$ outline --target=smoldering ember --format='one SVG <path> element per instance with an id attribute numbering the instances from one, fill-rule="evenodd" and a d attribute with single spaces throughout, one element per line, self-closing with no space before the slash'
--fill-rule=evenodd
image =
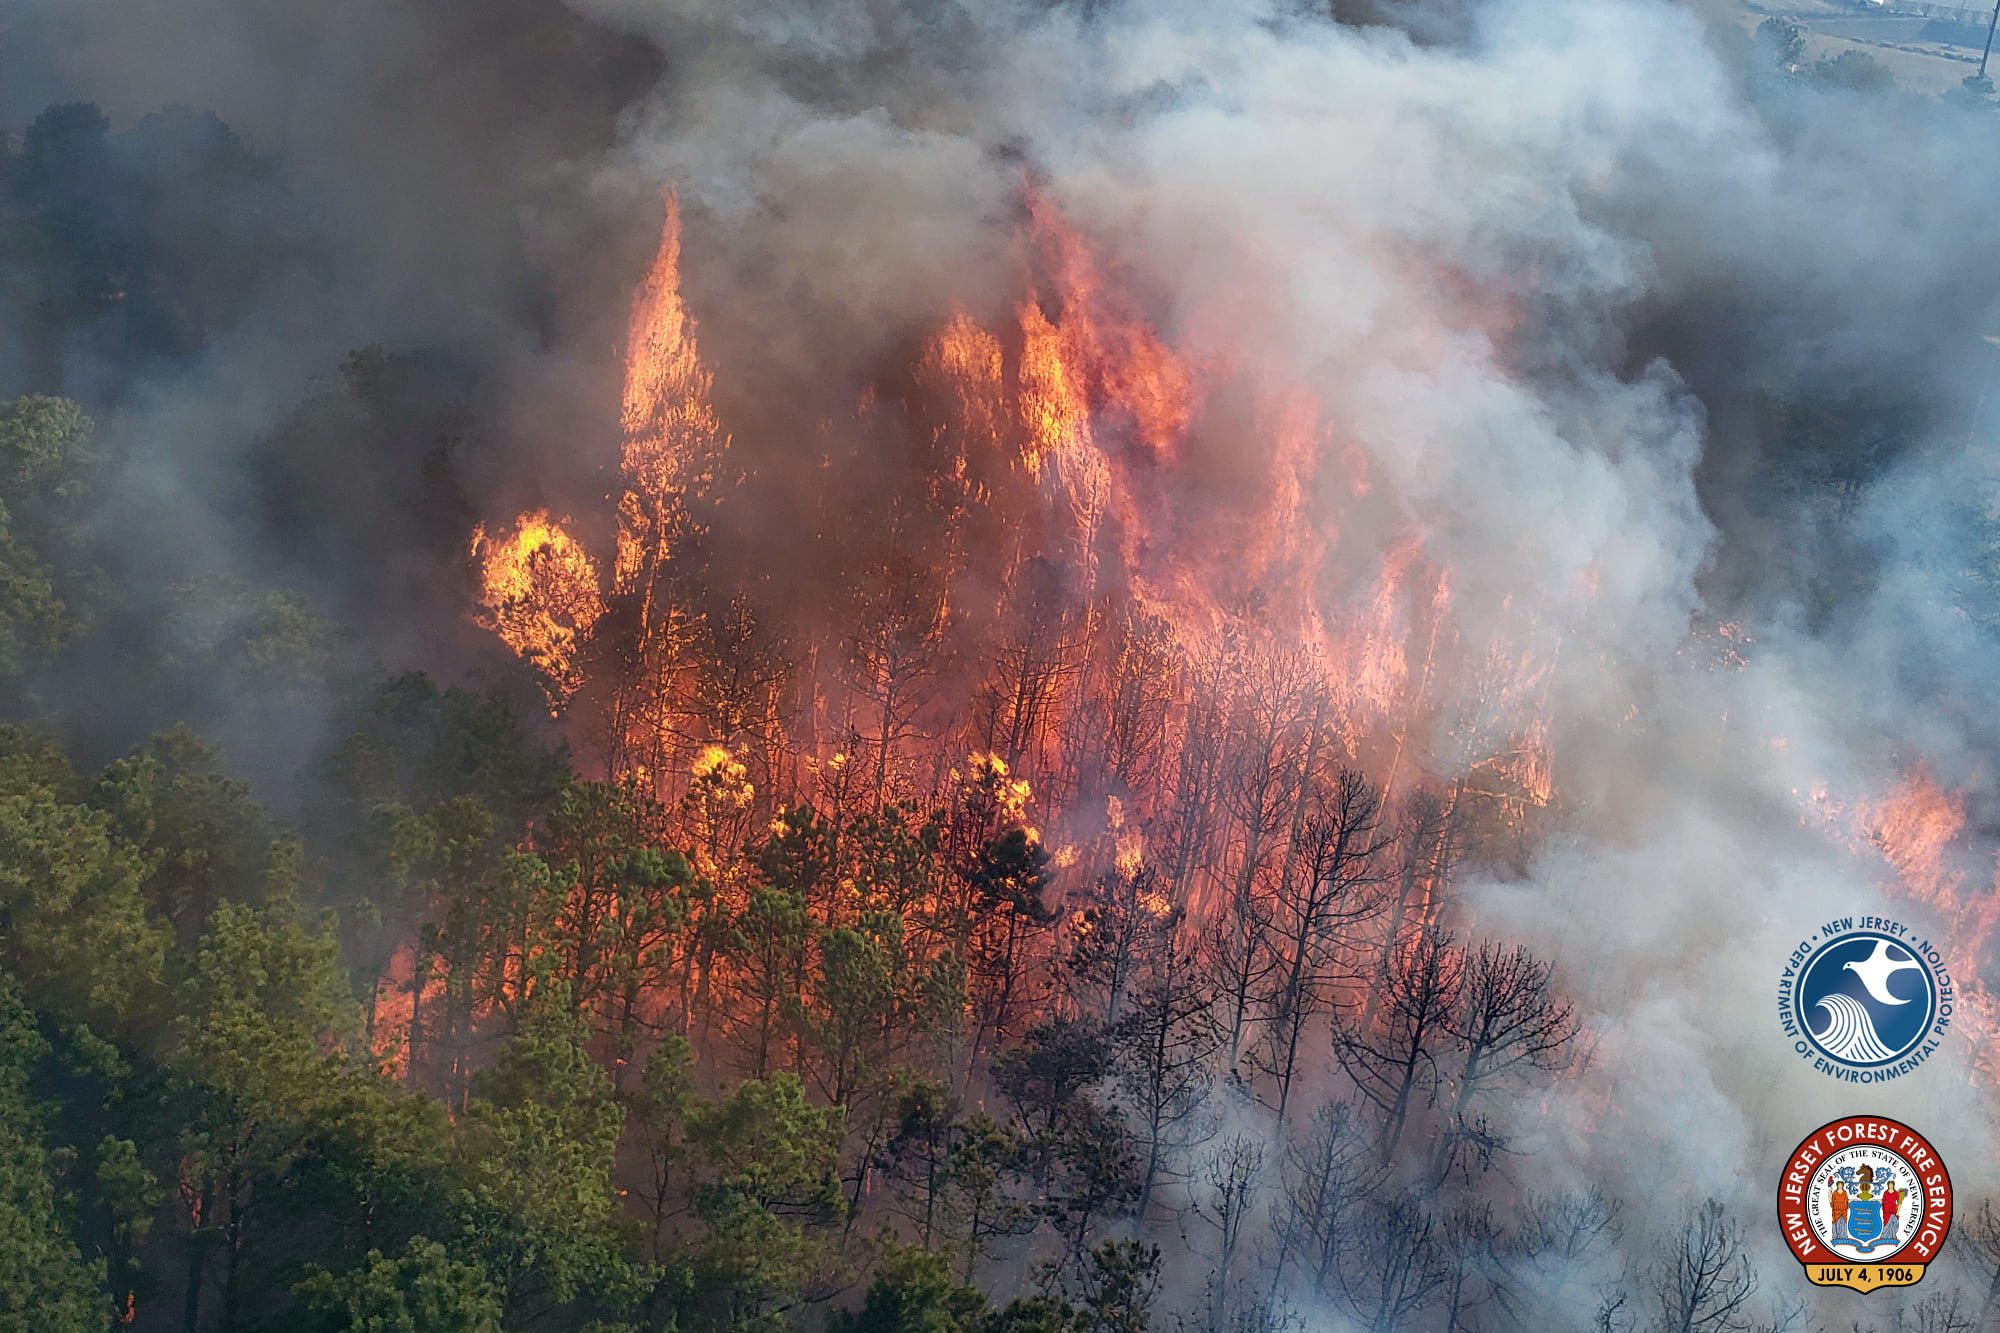
<path id="1" fill-rule="evenodd" d="M 2000 1319 L 2000 104 L 1983 53 L 1992 11 L 1821 0 L 547 0 L 0 0 L 0 1333 L 1848 1333 L 1971 1333 Z M 1851 1116 L 1893 1121 L 1922 1152 L 1798 1158 L 1789 1238 L 1773 1202 L 1799 1144 Z"/>

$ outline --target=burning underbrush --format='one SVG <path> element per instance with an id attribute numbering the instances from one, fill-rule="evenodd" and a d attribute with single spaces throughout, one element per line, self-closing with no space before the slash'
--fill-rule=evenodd
<path id="1" fill-rule="evenodd" d="M 1040 189 L 1027 188 L 1013 242 L 1018 300 L 995 316 L 953 306 L 896 366 L 852 390 L 787 457 L 823 480 L 804 560 L 775 561 L 736 517 L 779 511 L 752 451 L 734 444 L 682 295 L 682 219 L 671 195 L 657 257 L 631 304 L 619 468 L 603 514 L 557 517 L 540 508 L 475 533 L 480 623 L 537 669 L 550 711 L 603 780 L 577 788 L 510 861 L 519 912 L 494 920 L 461 913 L 403 950 L 378 996 L 374 1042 L 411 1079 L 460 1100 L 482 1044 L 560 985 L 622 1090 L 639 1097 L 663 1059 L 716 1083 L 790 1075 L 846 1117 L 841 1209 L 887 1219 L 963 1267 L 1086 1292 L 1120 1264 L 1155 1284 L 1161 1227 L 1214 1226 L 1205 1277 L 1172 1284 L 1216 1327 L 1265 1327 L 1326 1301 L 1372 1328 L 1449 1327 L 1487 1301 L 1564 1304 L 1626 1263 L 1619 1202 L 1595 1185 L 1526 1183 L 1504 1164 L 1553 1134 L 1582 1134 L 1572 1160 L 1617 1157 L 1622 1094 L 1585 1073 L 1599 1040 L 1549 960 L 1478 931 L 1458 879 L 1520 876 L 1563 823 L 1560 666 L 1593 611 L 1598 569 L 1519 601 L 1482 570 L 1471 617 L 1419 504 L 1345 435 L 1336 404 L 1190 338 L 1185 349 L 1154 327 L 1144 298 Z M 1964 821 L 1922 772 L 1856 824 L 1851 854 L 1884 856 L 1883 882 L 1982 941 L 1993 922 L 1940 862 Z M 1736 625 L 1687 637 L 1696 672 L 1749 671 L 1756 650 Z M 1698 1208 L 1682 1233 L 1741 1265 L 1741 1237 Z M 1971 982 L 1962 1019 L 1984 1045 L 1990 1006 Z M 1507 308 L 1451 280 L 1462 311 Z M 1613 726 L 1644 729 L 1636 696 Z M 961 1181 L 967 1153 L 998 1155 Z M 1976 976 L 1970 942 L 1952 965 Z"/>
<path id="2" fill-rule="evenodd" d="M 1863 93 L 1811 74 L 1784 33 L 1671 0 L 929 1 L 457 0 L 312 8 L 261 0 L 63 1 L 64 20 L 21 25 L 23 87 L 64 98 L 0 146 L 0 367 L 32 394 L 0 410 L 0 955 L 0 1162 L 0 1232 L 81 1305 L 43 1325 L 232 1333 L 325 1326 L 642 1333 L 1815 1333 L 1862 1317 L 1804 1280 L 1769 1212 L 1772 1172 L 1811 1126 L 1854 1112 L 1914 1121 L 1951 1166 L 1961 1225 L 1920 1296 L 1869 1296 L 1879 1326 L 1961 1333 L 2000 1309 L 1992 1084 L 1999 1075 L 2000 466 L 1991 458 L 1993 342 L 1991 96 Z M 1799 1011 L 1811 938 L 1881 913 L 1924 957 L 1847 958 L 1837 1052 Z"/>

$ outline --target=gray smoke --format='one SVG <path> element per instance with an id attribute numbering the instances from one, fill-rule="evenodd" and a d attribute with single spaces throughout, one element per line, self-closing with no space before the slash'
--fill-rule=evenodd
<path id="1" fill-rule="evenodd" d="M 991 301 L 1023 170 L 1126 269 L 1183 348 L 1228 350 L 1318 396 L 1325 449 L 1360 448 L 1378 485 L 1365 496 L 1322 497 L 1320 521 L 1347 530 L 1412 530 L 1453 573 L 1453 609 L 1465 637 L 1557 656 L 1546 700 L 1565 818 L 1519 873 L 1468 886 L 1471 918 L 1554 956 L 1587 1009 L 1595 1053 L 1584 1075 L 1544 1105 L 1520 1105 L 1518 1176 L 1556 1188 L 1594 1180 L 1643 1205 L 1626 1238 L 1632 1267 L 1685 1202 L 1716 1194 L 1740 1212 L 1775 1284 L 1797 1280 L 1767 1219 L 1777 1170 L 1792 1143 L 1833 1115 L 1870 1110 L 1919 1120 L 1951 1156 L 1961 1200 L 1992 1187 L 1992 1114 L 1958 1037 L 1921 1073 L 1885 1087 L 1845 1088 L 1802 1066 L 1776 1027 L 1775 981 L 1788 948 L 1831 916 L 1888 909 L 1937 930 L 1948 923 L 1883 895 L 1886 870 L 1854 833 L 1858 803 L 1890 792 L 1917 761 L 1986 803 L 1994 653 L 1961 604 L 1973 516 L 1993 494 L 1984 423 L 1969 420 L 1989 363 L 1995 271 L 1985 227 L 1996 199 L 1990 118 L 1918 98 L 1865 99 L 1787 87 L 1693 10 L 1660 3 L 1490 3 L 1416 27 L 1337 27 L 1283 4 L 729 6 L 587 0 L 586 11 L 691 55 L 639 113 L 606 172 L 620 182 L 670 181 L 699 214 L 704 256 L 689 281 L 715 305 L 724 347 L 755 332 L 785 373 L 850 374 L 916 319 Z M 1897 430 L 1833 517 L 1821 497 L 1775 495 L 1772 429 L 1758 405 L 1784 395 L 1839 402 L 1900 393 L 1943 407 Z M 1745 664 L 1717 670 L 1704 658 L 1722 619 L 1750 634 Z M 1443 689 L 1474 690 L 1469 661 Z M 1968 874 L 1991 880 L 1990 848 Z"/>
<path id="2" fill-rule="evenodd" d="M 1685 1202 L 1718 1195 L 1741 1215 L 1774 1285 L 1795 1279 L 1769 1218 L 1778 1168 L 1794 1142 L 1834 1115 L 1872 1110 L 1914 1121 L 1948 1157 L 1961 1202 L 1997 1187 L 1990 1092 L 1972 1082 L 1962 1030 L 1924 1070 L 1884 1087 L 1846 1088 L 1804 1068 L 1777 1029 L 1774 983 L 1790 946 L 1830 916 L 1886 911 L 1940 931 L 1950 924 L 1884 895 L 1884 865 L 1853 835 L 1854 813 L 1922 763 L 1972 811 L 1970 883 L 1991 882 L 1999 653 L 1965 592 L 1995 484 L 1982 395 L 1994 380 L 1996 125 L 1991 115 L 1918 97 L 1807 90 L 1755 66 L 1730 9 L 1638 0 L 1497 0 L 1462 6 L 1367 5 L 1374 26 L 1343 26 L 1276 0 L 1076 4 L 575 0 L 573 16 L 528 3 L 314 7 L 236 0 L 13 2 L 0 117 L 18 126 L 50 99 L 92 97 L 120 124 L 174 102 L 210 106 L 261 149 L 292 161 L 319 259 L 281 271 L 201 364 L 142 385 L 109 424 L 130 446 L 118 499 L 146 548 L 187 569 L 256 570 L 269 550 L 238 489 L 245 456 L 347 349 L 366 342 L 447 348 L 470 359 L 487 399 L 488 449 L 468 463 L 473 507 L 495 514 L 548 496 L 580 508 L 606 485 L 625 288 L 651 241 L 642 222 L 663 184 L 688 208 L 687 285 L 720 386 L 746 420 L 806 421 L 955 307 L 1005 316 L 1026 180 L 1094 240 L 1175 345 L 1310 391 L 1326 458 L 1358 450 L 1373 485 L 1314 492 L 1314 522 L 1341 533 L 1327 587 L 1367 587 L 1389 539 L 1409 535 L 1452 574 L 1452 613 L 1463 644 L 1501 644 L 1554 666 L 1533 696 L 1495 704 L 1494 735 L 1547 715 L 1562 816 L 1521 866 L 1463 885 L 1468 923 L 1550 955 L 1586 1012 L 1594 1056 L 1578 1079 L 1519 1112 L 1517 1175 L 1555 1188 L 1595 1181 L 1636 1204 L 1622 1261 L 1636 1267 Z M 1855 481 L 1789 491 L 1771 401 L 1931 404 L 1889 422 Z M 407 594 L 375 638 L 385 658 L 461 665 L 443 604 Z M 1429 761 L 1442 778 L 1467 762 L 1448 725 L 1477 711 L 1481 664 L 1466 648 L 1441 669 Z M 1205 466 L 1263 476 L 1269 448 L 1243 439 Z M 1718 621 L 1748 633 L 1741 665 L 1713 661 Z M 314 593 L 339 601 L 348 570 L 300 569 Z"/>

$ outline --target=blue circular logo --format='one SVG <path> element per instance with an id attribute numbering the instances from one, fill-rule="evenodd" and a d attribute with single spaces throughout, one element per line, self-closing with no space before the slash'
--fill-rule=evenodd
<path id="1" fill-rule="evenodd" d="M 1783 981 L 1785 1025 L 1802 1057 L 1820 1056 L 1825 1071 L 1857 1081 L 1878 1081 L 1906 1073 L 1931 1052 L 1950 1019 L 1950 984 L 1937 951 L 1896 923 L 1864 917 L 1864 928 L 1842 930 L 1840 921 L 1798 949 Z"/>

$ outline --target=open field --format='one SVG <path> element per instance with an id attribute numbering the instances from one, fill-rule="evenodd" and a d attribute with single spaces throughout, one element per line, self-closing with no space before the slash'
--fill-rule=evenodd
<path id="1" fill-rule="evenodd" d="M 1900 87 L 1914 91 L 1943 92 L 1956 88 L 1963 78 L 1976 71 L 1986 33 L 1983 24 L 1912 14 L 1887 13 L 1823 0 L 1793 0 L 1764 4 L 1746 1 L 1740 8 L 1746 30 L 1753 30 L 1768 17 L 1780 17 L 1798 25 L 1806 35 L 1808 61 L 1833 57 L 1848 49 L 1864 51 L 1890 70 Z"/>

